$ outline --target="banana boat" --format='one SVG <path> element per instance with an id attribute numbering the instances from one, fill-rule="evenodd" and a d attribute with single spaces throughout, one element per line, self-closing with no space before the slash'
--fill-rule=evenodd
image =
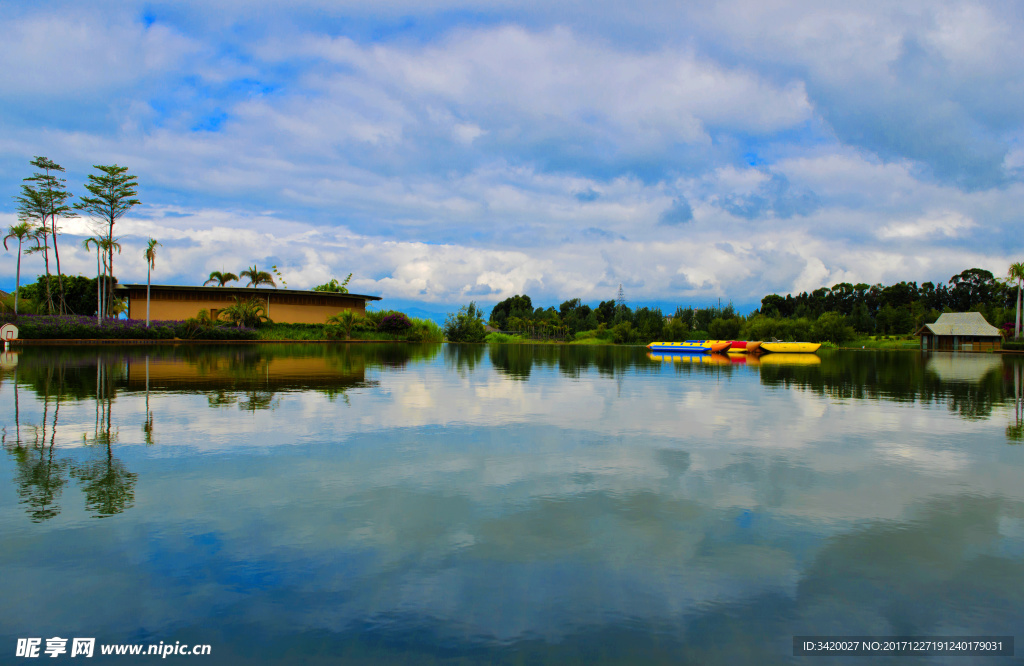
<path id="1" fill-rule="evenodd" d="M 821 347 L 821 343 L 795 342 L 763 342 L 760 347 L 763 351 L 778 353 L 814 353 Z"/>
<path id="2" fill-rule="evenodd" d="M 703 340 L 691 340 L 682 342 L 652 342 L 646 346 L 652 352 L 664 352 L 680 354 L 695 354 L 706 353 L 712 351 L 712 346 Z"/>
<path id="3" fill-rule="evenodd" d="M 743 353 L 747 353 L 751 354 L 759 352 L 762 342 L 760 341 L 732 341 L 729 348 L 727 349 L 727 353 L 734 354 Z"/>

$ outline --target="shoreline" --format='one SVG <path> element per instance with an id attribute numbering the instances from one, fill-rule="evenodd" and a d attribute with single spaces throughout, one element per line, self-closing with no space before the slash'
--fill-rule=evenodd
<path id="1" fill-rule="evenodd" d="M 367 340 L 363 339 L 335 340 L 322 339 L 316 340 L 291 339 L 235 340 L 157 339 L 123 339 L 83 338 L 81 339 L 19 339 L 8 341 L 11 350 L 17 347 L 56 346 L 124 346 L 198 344 L 226 345 L 281 344 L 291 343 L 298 344 L 444 344 L 448 341 L 429 342 L 402 340 Z M 496 343 L 477 343 L 487 345 L 491 344 L 513 346 L 538 345 L 641 347 L 645 345 L 618 345 L 611 343 L 600 345 L 582 345 L 566 342 L 544 341 L 534 342 Z M 837 347 L 818 351 L 836 350 L 843 351 L 899 351 L 927 353 L 917 348 L 895 347 Z M 977 351 L 957 350 L 958 353 L 979 354 L 1024 354 L 1024 350 L 1012 350 L 1003 349 L 996 351 Z"/>

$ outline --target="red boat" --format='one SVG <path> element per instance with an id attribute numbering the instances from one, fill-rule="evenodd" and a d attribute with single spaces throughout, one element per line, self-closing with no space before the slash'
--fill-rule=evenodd
<path id="1" fill-rule="evenodd" d="M 727 351 L 729 353 L 759 353 L 762 342 L 760 341 L 732 341 L 730 346 Z"/>

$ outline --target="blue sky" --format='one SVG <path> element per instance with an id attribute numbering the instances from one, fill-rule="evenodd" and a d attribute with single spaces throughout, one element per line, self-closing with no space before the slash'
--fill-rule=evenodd
<path id="1" fill-rule="evenodd" d="M 1000 275 L 1024 254 L 1024 17 L 1020 4 L 1004 2 L 763 2 L 485 2 L 446 0 L 278 3 L 213 0 L 197 2 L 0 3 L 4 40 L 0 45 L 0 186 L 13 197 L 37 154 L 64 164 L 70 189 L 78 195 L 92 164 L 125 164 L 139 179 L 142 205 L 116 227 L 124 249 L 116 268 L 122 282 L 145 281 L 145 239 L 160 239 L 155 282 L 200 285 L 211 271 L 278 266 L 291 288 L 306 288 L 352 273 L 353 291 L 384 296 L 383 305 L 412 305 L 441 312 L 472 300 L 488 305 L 520 292 L 547 306 L 575 296 L 592 303 L 614 297 L 621 282 L 629 301 L 673 306 L 728 301 L 749 309 L 765 294 L 796 292 L 843 282 L 941 281 L 975 265 Z M 61 261 L 74 273 L 94 274 L 95 264 L 79 245 L 91 231 L 87 219 L 65 222 Z M 0 284 L 14 286 L 15 254 L 7 252 L 0 263 Z M 0 197 L 0 224 L 14 223 L 14 201 Z M 41 258 L 26 257 L 23 268 L 30 276 L 42 271 Z"/>

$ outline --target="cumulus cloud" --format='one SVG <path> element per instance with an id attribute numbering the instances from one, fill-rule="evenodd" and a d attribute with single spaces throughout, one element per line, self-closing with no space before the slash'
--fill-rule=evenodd
<path id="1" fill-rule="evenodd" d="M 892 7 L 852 6 L 836 2 L 765 5 L 744 0 L 676 6 L 644 0 L 636 10 L 597 0 L 587 20 L 551 3 L 394 2 L 370 11 L 358 5 L 309 2 L 263 7 L 261 24 L 231 3 L 148 5 L 145 16 L 113 11 L 112 5 L 23 7 L 12 13 L 4 53 L 8 102 L 0 110 L 0 180 L 15 193 L 33 155 L 45 154 L 68 167 L 69 187 L 77 193 L 92 164 L 125 163 L 139 178 L 144 206 L 123 222 L 122 280 L 145 273 L 139 248 L 150 235 L 166 241 L 164 281 L 196 285 L 211 271 L 259 262 L 280 265 L 296 289 L 352 273 L 358 291 L 442 303 L 495 300 L 526 291 L 539 300 L 606 300 L 624 283 L 633 301 L 704 302 L 720 297 L 755 305 L 765 293 L 811 289 L 840 281 L 943 280 L 971 265 L 1002 273 L 1021 250 L 1018 211 L 1024 207 L 1022 125 L 1024 114 L 1020 19 L 1001 6 L 984 3 L 913 2 Z M 87 275 L 95 269 L 86 254 L 68 249 L 68 266 Z M 446 12 L 454 7 L 486 9 L 486 17 Z M 13 262 L 3 263 L 0 275 L 13 277 Z M 89 233 L 69 222 L 69 235 Z M 14 219 L 10 202 L 1 221 Z"/>

